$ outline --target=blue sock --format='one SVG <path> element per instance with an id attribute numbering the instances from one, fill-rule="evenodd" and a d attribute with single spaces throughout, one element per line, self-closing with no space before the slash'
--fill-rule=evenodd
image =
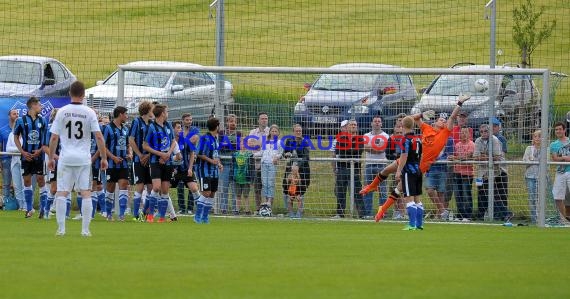
<path id="1" fill-rule="evenodd" d="M 47 216 L 49 212 L 53 203 L 55 198 L 55 194 L 48 193 L 46 202 L 45 211 L 45 212 Z"/>
<path id="2" fill-rule="evenodd" d="M 416 227 L 417 211 L 417 209 L 414 202 L 410 202 L 406 204 L 406 209 L 408 214 L 409 220 L 409 226 L 412 227 Z"/>
<path id="3" fill-rule="evenodd" d="M 196 205 L 196 210 L 194 216 L 194 222 L 198 223 L 202 223 L 202 216 L 204 208 L 204 198 L 202 195 L 195 201 Z"/>
<path id="4" fill-rule="evenodd" d="M 69 193 L 66 199 L 66 217 L 70 217 L 71 207 L 71 193 Z"/>
<path id="5" fill-rule="evenodd" d="M 45 186 L 40 189 L 40 206 L 39 208 L 40 212 L 44 213 L 45 212 L 45 208 L 47 205 L 47 190 L 46 186 Z"/>
<path id="6" fill-rule="evenodd" d="M 101 213 L 106 212 L 105 197 L 105 192 L 103 191 L 97 191 L 97 197 L 99 208 L 101 212 Z"/>
<path id="7" fill-rule="evenodd" d="M 78 193 L 76 197 L 77 205 L 81 215 L 82 215 L 82 196 Z"/>
<path id="8" fill-rule="evenodd" d="M 91 215 L 92 217 L 91 216 L 92 220 L 95 216 L 95 212 L 96 214 L 98 200 L 97 196 L 97 192 L 95 191 L 94 190 L 91 194 L 92 205 L 93 207 Z"/>
<path id="9" fill-rule="evenodd" d="M 26 206 L 26 208 L 27 212 L 31 211 L 33 207 L 33 191 L 31 186 L 27 187 L 24 187 L 23 190 Z"/>
<path id="10" fill-rule="evenodd" d="M 128 204 L 128 190 L 120 190 L 119 193 L 119 217 L 123 218 L 125 214 L 126 209 Z"/>
<path id="11" fill-rule="evenodd" d="M 423 226 L 423 220 L 424 212 L 423 205 L 421 202 L 415 204 L 416 208 L 416 227 L 418 228 L 422 228 Z"/>
<path id="12" fill-rule="evenodd" d="M 209 213 L 211 209 L 213 206 L 213 199 L 211 198 L 204 198 L 207 200 L 205 200 L 203 209 L 202 214 L 202 223 L 208 224 L 209 222 Z"/>
<path id="13" fill-rule="evenodd" d="M 141 194 L 137 192 L 134 193 L 133 202 L 133 213 L 134 217 L 138 219 L 139 217 L 139 212 L 141 201 Z"/>
<path id="14" fill-rule="evenodd" d="M 105 204 L 107 216 L 108 219 L 112 218 L 112 211 L 114 207 L 114 200 L 115 200 L 114 196 L 115 196 L 114 192 L 106 192 L 105 195 Z"/>
<path id="15" fill-rule="evenodd" d="M 144 202 L 143 209 L 143 213 L 144 215 L 148 214 L 148 213 L 150 206 L 149 195 L 147 195 L 146 200 Z M 142 196 L 141 199 L 142 201 Z"/>
<path id="16" fill-rule="evenodd" d="M 168 195 L 161 195 L 160 199 L 158 201 L 158 207 L 159 217 L 161 218 L 165 218 L 166 213 L 168 206 Z"/>
<path id="17" fill-rule="evenodd" d="M 148 209 L 148 215 L 154 215 L 157 205 L 159 195 L 157 192 L 153 191 L 152 190 L 150 196 L 147 196 L 147 201 L 149 206 Z"/>

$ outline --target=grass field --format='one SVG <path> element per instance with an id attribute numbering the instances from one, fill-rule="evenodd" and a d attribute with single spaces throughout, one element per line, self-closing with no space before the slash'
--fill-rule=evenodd
<path id="1" fill-rule="evenodd" d="M 187 217 L 176 223 L 159 224 L 107 222 L 98 217 L 92 224 L 93 238 L 79 237 L 80 222 L 68 221 L 67 235 L 63 238 L 54 236 L 56 228 L 55 220 L 24 219 L 21 213 L 3 211 L 0 218 L 0 236 L 3 257 L 0 261 L 0 286 L 3 298 L 133 298 L 138 297 L 199 298 L 443 298 L 564 298 L 570 294 L 566 286 L 570 256 L 567 230 L 492 226 L 427 224 L 424 231 L 401 231 L 402 224 L 343 221 L 240 219 L 213 218 L 211 225 L 196 225 Z"/>

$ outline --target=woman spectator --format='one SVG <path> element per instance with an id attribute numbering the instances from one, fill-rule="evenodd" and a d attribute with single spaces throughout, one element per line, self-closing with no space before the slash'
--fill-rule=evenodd
<path id="1" fill-rule="evenodd" d="M 527 188 L 531 221 L 532 223 L 536 223 L 537 217 L 537 210 L 536 205 L 538 201 L 538 165 L 526 165 L 525 178 Z M 541 131 L 537 129 L 532 135 L 532 141 L 531 145 L 526 147 L 523 157 L 523 161 L 528 162 L 534 162 L 539 160 L 540 152 Z"/>
<path id="2" fill-rule="evenodd" d="M 288 207 L 289 206 L 288 183 L 288 179 L 293 164 L 296 163 L 299 168 L 300 181 L 297 187 L 297 193 L 299 197 L 298 210 L 296 217 L 300 218 L 302 215 L 304 207 L 304 195 L 310 184 L 309 147 L 303 143 L 302 127 L 299 124 L 293 125 L 294 139 L 286 139 L 283 145 L 285 157 L 290 158 L 287 164 L 282 184 L 284 197 L 284 201 Z"/>
<path id="3" fill-rule="evenodd" d="M 471 164 L 455 164 L 453 167 L 453 172 L 456 195 L 456 199 L 458 211 L 458 218 L 462 218 L 463 221 L 469 221 L 472 217 L 473 208 L 472 193 L 472 185 L 474 173 L 474 166 Z M 462 128 L 460 131 L 460 137 L 459 142 L 456 143 L 454 147 L 454 154 L 449 156 L 449 160 L 456 161 L 463 161 L 472 159 L 475 147 L 475 143 L 470 138 L 470 132 L 469 128 Z"/>
<path id="4" fill-rule="evenodd" d="M 265 203 L 270 207 L 272 205 L 275 193 L 275 185 L 276 167 L 283 153 L 283 148 L 279 146 L 278 142 L 279 138 L 279 129 L 277 125 L 273 124 L 270 128 L 266 140 L 262 145 L 261 151 L 255 153 L 254 156 L 261 157 L 261 168 L 262 190 L 262 195 L 265 199 Z"/>

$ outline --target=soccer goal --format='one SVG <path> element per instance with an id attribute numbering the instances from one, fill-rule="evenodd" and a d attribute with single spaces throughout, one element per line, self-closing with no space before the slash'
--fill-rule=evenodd
<path id="1" fill-rule="evenodd" d="M 404 116 L 433 110 L 436 117 L 422 121 L 434 127 L 440 118 L 446 126 L 461 94 L 470 94 L 470 99 L 464 103 L 452 125 L 448 141 L 423 181 L 422 201 L 426 209 L 426 218 L 436 221 L 510 223 L 545 225 L 545 220 L 552 217 L 564 222 L 551 197 L 556 168 L 563 168 L 570 163 L 550 161 L 550 144 L 555 141 L 553 127 L 566 112 L 564 107 L 555 106 L 555 88 L 565 76 L 546 69 L 524 69 L 514 66 L 490 66 L 471 64 L 459 64 L 449 68 L 405 68 L 391 65 L 351 63 L 326 68 L 292 67 L 234 67 L 162 65 L 143 66 L 119 65 L 117 104 L 127 106 L 133 115 L 141 99 L 132 94 L 136 87 L 129 85 L 130 73 L 175 73 L 168 94 L 149 100 L 167 103 L 169 110 L 169 120 L 176 121 L 189 112 L 193 118 L 193 124 L 205 132 L 206 121 L 213 116 L 219 119 L 227 138 L 221 138 L 219 154 L 225 168 L 220 174 L 215 210 L 217 214 L 254 215 L 262 204 L 270 203 L 272 217 L 300 217 L 372 219 L 379 205 L 383 204 L 395 184 L 393 174 L 380 186 L 379 191 L 363 197 L 357 193 L 373 179 L 377 173 L 398 157 L 402 150 L 395 141 L 402 134 L 401 121 Z M 245 178 L 236 170 L 238 145 L 253 155 L 251 175 Z M 406 217 L 402 202 L 397 202 L 384 219 L 397 221 Z M 338 132 L 350 132 L 353 143 L 337 143 Z M 299 175 L 295 193 L 289 193 L 292 171 Z M 277 129 L 277 135 L 265 136 L 271 129 Z M 269 154 L 258 153 L 260 149 L 275 150 Z"/>

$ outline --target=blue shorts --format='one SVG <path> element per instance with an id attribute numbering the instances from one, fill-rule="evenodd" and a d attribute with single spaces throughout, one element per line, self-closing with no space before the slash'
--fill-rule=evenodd
<path id="1" fill-rule="evenodd" d="M 426 189 L 433 189 L 439 192 L 446 192 L 447 188 L 447 167 L 439 168 L 435 168 L 432 166 L 430 170 L 426 174 Z"/>

